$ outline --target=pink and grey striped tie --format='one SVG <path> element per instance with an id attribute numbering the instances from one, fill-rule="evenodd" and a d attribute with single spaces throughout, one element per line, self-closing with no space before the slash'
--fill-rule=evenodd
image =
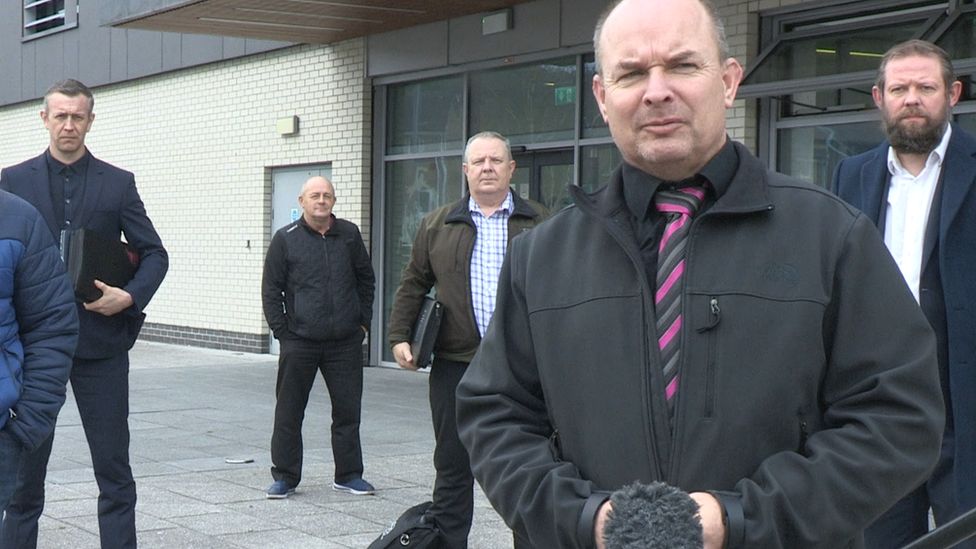
<path id="1" fill-rule="evenodd" d="M 672 190 L 659 189 L 654 196 L 655 208 L 666 218 L 667 223 L 659 245 L 655 300 L 657 333 L 665 383 L 665 394 L 670 415 L 673 419 L 675 397 L 679 384 L 680 333 L 682 326 L 682 312 L 681 301 L 685 263 L 686 237 L 690 228 L 692 218 L 700 207 L 705 195 L 705 188 L 700 186 L 687 186 Z"/>

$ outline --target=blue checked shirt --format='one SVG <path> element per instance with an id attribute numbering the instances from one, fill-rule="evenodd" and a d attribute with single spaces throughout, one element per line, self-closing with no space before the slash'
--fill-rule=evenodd
<path id="1" fill-rule="evenodd" d="M 485 217 L 473 198 L 469 198 L 468 207 L 476 228 L 476 237 L 470 265 L 470 273 L 472 300 L 475 318 L 480 334 L 484 336 L 494 310 L 496 301 L 496 293 L 499 276 L 506 250 L 508 238 L 508 222 L 513 206 L 512 196 L 510 191 L 501 207 L 489 217 Z"/>

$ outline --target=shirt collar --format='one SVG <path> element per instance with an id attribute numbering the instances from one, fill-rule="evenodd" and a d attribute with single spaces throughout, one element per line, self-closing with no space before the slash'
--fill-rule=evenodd
<path id="1" fill-rule="evenodd" d="M 512 211 L 514 202 L 513 201 L 511 189 L 509 190 L 504 201 L 495 213 L 503 213 L 508 214 Z M 468 200 L 468 210 L 473 213 L 476 212 L 481 214 L 481 209 L 475 201 L 473 197 L 469 195 Z"/>
<path id="2" fill-rule="evenodd" d="M 53 157 L 53 156 L 47 148 L 45 155 L 49 171 L 52 174 L 61 174 L 65 168 L 69 168 L 75 173 L 79 174 L 85 172 L 89 163 L 90 153 L 86 148 L 86 150 L 82 157 L 72 164 L 65 164 Z"/>
<path id="3" fill-rule="evenodd" d="M 654 195 L 660 185 L 673 183 L 664 181 L 625 162 L 622 166 L 622 173 L 625 201 L 629 209 L 637 218 L 642 219 L 648 211 Z M 702 167 L 697 176 L 703 178 L 709 182 L 715 197 L 722 196 L 730 184 L 738 168 L 739 160 L 738 155 L 731 140 L 727 138 L 725 143 L 718 153 Z M 682 182 L 677 183 L 679 187 Z"/>
<path id="4" fill-rule="evenodd" d="M 941 167 L 945 157 L 952 130 L 952 125 L 947 123 L 945 132 L 936 148 L 931 151 L 926 161 L 926 168 L 934 164 Z M 907 173 L 907 171 L 900 162 L 894 149 L 889 145 L 888 149 L 887 164 L 890 175 L 895 175 Z"/>

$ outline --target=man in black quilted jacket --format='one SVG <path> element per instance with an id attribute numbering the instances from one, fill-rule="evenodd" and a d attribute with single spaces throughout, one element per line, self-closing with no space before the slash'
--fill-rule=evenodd
<path id="1" fill-rule="evenodd" d="M 337 198 L 334 187 L 327 178 L 315 176 L 305 182 L 298 200 L 303 212 L 299 219 L 276 232 L 267 253 L 262 284 L 263 310 L 270 327 L 280 344 L 274 425 L 271 446 L 273 483 L 266 492 L 269 499 L 284 499 L 293 493 L 301 480 L 303 451 L 301 430 L 304 413 L 316 372 L 321 372 L 329 391 L 332 407 L 331 440 L 335 464 L 334 490 L 359 495 L 373 494 L 374 487 L 363 479 L 363 463 L 359 431 L 363 382 L 362 343 L 371 319 L 375 277 L 360 231 L 355 224 L 335 217 L 332 210 Z"/>

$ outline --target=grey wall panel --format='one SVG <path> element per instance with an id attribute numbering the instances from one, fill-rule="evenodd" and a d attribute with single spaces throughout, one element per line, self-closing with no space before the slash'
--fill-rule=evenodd
<path id="1" fill-rule="evenodd" d="M 79 23 L 78 33 L 79 51 L 78 68 L 77 77 L 90 87 L 101 85 L 111 82 L 110 62 L 112 47 L 110 29 L 94 26 L 90 24 Z"/>
<path id="2" fill-rule="evenodd" d="M 451 20 L 449 34 L 449 63 L 454 64 L 465 63 L 558 48 L 559 44 L 558 27 L 551 23 L 559 18 L 559 0 L 538 0 L 513 6 L 513 28 L 508 31 L 482 36 L 482 14 L 474 15 Z"/>
<path id="3" fill-rule="evenodd" d="M 246 54 L 246 41 L 244 38 L 224 37 L 222 47 L 222 55 L 223 59 L 229 59 L 239 57 Z"/>
<path id="4" fill-rule="evenodd" d="M 368 36 L 367 41 L 368 76 L 377 76 L 402 72 L 441 67 L 448 63 L 448 22 L 439 22 Z"/>
<path id="5" fill-rule="evenodd" d="M 295 45 L 294 43 L 268 40 L 246 39 L 245 46 L 245 54 L 249 55 L 251 54 L 264 52 Z"/>
<path id="6" fill-rule="evenodd" d="M 0 105 L 21 101 L 22 65 L 22 56 L 18 54 L 21 47 L 21 13 L 22 8 L 20 2 L 0 2 Z"/>
<path id="7" fill-rule="evenodd" d="M 35 88 L 35 62 L 36 40 L 30 42 L 24 43 L 20 52 L 22 61 L 21 66 L 21 79 L 20 94 L 23 99 L 36 97 L 34 92 Z"/>
<path id="8" fill-rule="evenodd" d="M 36 40 L 34 55 L 35 72 L 34 79 L 34 88 L 31 95 L 37 97 L 42 96 L 50 85 L 64 78 L 64 32 L 49 36 L 50 40 Z"/>
<path id="9" fill-rule="evenodd" d="M 162 37 L 161 32 L 130 29 L 127 32 L 127 65 L 126 78 L 135 78 L 158 73 L 163 70 L 162 57 Z"/>
<path id="10" fill-rule="evenodd" d="M 127 31 L 123 29 L 114 29 L 109 29 L 110 37 L 110 45 L 109 64 L 111 81 L 115 82 L 124 80 L 128 78 L 127 48 L 128 46 Z"/>
<path id="11" fill-rule="evenodd" d="M 79 53 L 80 35 L 77 29 L 63 33 L 63 58 L 64 62 L 63 77 L 79 79 Z"/>
<path id="12" fill-rule="evenodd" d="M 223 38 L 218 36 L 199 35 L 191 34 L 182 34 L 182 67 L 191 66 L 216 61 L 222 59 L 222 48 Z"/>
<path id="13" fill-rule="evenodd" d="M 135 16 L 158 11 L 187 3 L 187 0 L 106 0 L 100 1 L 94 0 L 99 4 L 94 14 L 97 18 L 98 24 L 107 25 L 117 21 L 127 19 Z"/>
<path id="14" fill-rule="evenodd" d="M 560 22 L 561 32 L 560 43 L 563 47 L 591 43 L 595 24 L 602 11 L 607 4 L 606 0 L 560 0 L 562 5 Z"/>
<path id="15" fill-rule="evenodd" d="M 182 68 L 182 35 L 178 33 L 171 33 L 167 32 L 162 34 L 162 69 L 166 71 Z"/>

